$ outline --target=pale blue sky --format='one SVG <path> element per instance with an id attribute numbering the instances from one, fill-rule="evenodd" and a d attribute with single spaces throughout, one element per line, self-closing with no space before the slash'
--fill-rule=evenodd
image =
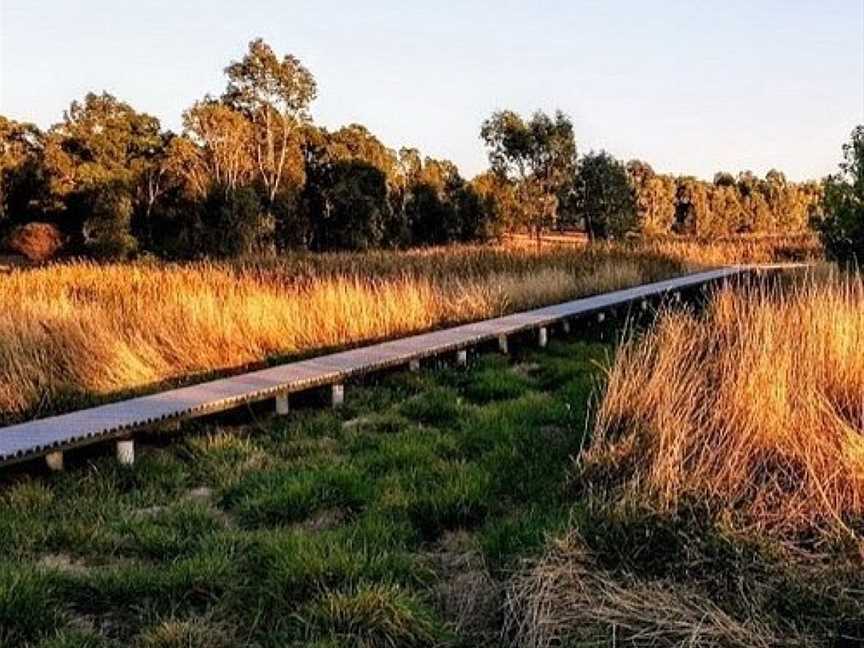
<path id="1" fill-rule="evenodd" d="M 856 123 L 864 123 L 864 0 L 761 0 L 473 2 L 242 0 L 0 0 L 0 113 L 45 127 L 59 120 L 68 102 L 90 90 L 106 90 L 161 119 L 166 127 L 178 129 L 181 111 L 206 93 L 220 94 L 224 86 L 223 66 L 242 55 L 248 40 L 260 35 L 278 51 L 295 53 L 315 74 L 320 92 L 312 111 L 317 122 L 332 128 L 355 121 L 365 124 L 389 146 L 414 145 L 427 154 L 452 159 L 470 176 L 486 167 L 486 155 L 478 136 L 481 121 L 497 108 L 511 108 L 521 112 L 562 109 L 574 119 L 579 149 L 604 148 L 622 158 L 640 157 L 659 170 L 710 177 L 718 170 L 781 168 L 792 179 L 819 177 L 835 169 L 841 146 Z"/>

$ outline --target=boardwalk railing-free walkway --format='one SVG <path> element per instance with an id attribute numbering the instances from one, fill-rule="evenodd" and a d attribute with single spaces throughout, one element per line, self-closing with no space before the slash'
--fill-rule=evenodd
<path id="1" fill-rule="evenodd" d="M 332 385 L 332 401 L 337 407 L 343 400 L 343 383 L 352 377 L 399 365 L 417 368 L 422 358 L 456 351 L 457 363 L 466 364 L 468 347 L 497 339 L 501 350 L 507 352 L 507 337 L 531 329 L 538 330 L 538 342 L 545 346 L 550 324 L 562 323 L 566 331 L 571 318 L 582 317 L 683 290 L 699 287 L 760 268 L 727 267 L 580 299 L 523 312 L 272 367 L 243 374 L 0 428 L 0 466 L 44 456 L 51 469 L 62 469 L 64 450 L 108 440 L 117 440 L 117 459 L 126 464 L 134 461 L 134 447 L 131 434 L 139 430 L 222 411 L 248 403 L 275 398 L 277 414 L 288 412 L 288 394 L 326 385 Z"/>

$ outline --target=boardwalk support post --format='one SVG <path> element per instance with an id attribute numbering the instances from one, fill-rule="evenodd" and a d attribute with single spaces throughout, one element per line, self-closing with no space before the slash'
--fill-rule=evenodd
<path id="1" fill-rule="evenodd" d="M 642 311 L 647 311 L 649 306 L 648 301 L 643 299 L 640 303 L 640 307 Z"/>
<path id="2" fill-rule="evenodd" d="M 64 470 L 64 455 L 62 450 L 56 450 L 45 455 L 46 466 L 53 472 L 58 472 Z"/>
<path id="3" fill-rule="evenodd" d="M 548 345 L 548 329 L 545 327 L 540 327 L 538 330 L 538 343 L 539 347 L 544 348 Z"/>
<path id="4" fill-rule="evenodd" d="M 282 394 L 278 394 L 275 398 L 275 406 L 276 414 L 282 416 L 287 415 L 290 409 L 289 400 L 289 396 L 287 392 Z"/>
<path id="5" fill-rule="evenodd" d="M 463 367 L 467 366 L 467 350 L 463 349 L 457 351 L 456 357 L 456 361 L 458 366 Z"/>
<path id="6" fill-rule="evenodd" d="M 412 372 L 418 372 L 420 369 L 420 362 L 418 359 L 414 359 L 409 362 L 409 370 Z"/>
<path id="7" fill-rule="evenodd" d="M 604 322 L 606 317 L 604 312 L 598 312 L 596 318 L 596 319 L 598 323 L 602 323 Z"/>
<path id="8" fill-rule="evenodd" d="M 498 343 L 499 351 L 504 354 L 508 354 L 508 340 L 506 335 L 498 335 Z"/>
<path id="9" fill-rule="evenodd" d="M 331 403 L 333 408 L 337 408 L 341 407 L 344 403 L 344 385 L 338 383 L 332 385 L 331 390 Z"/>
<path id="10" fill-rule="evenodd" d="M 569 319 L 564 319 L 561 323 L 563 333 L 566 334 L 570 334 L 571 330 L 571 325 Z"/>
<path id="11" fill-rule="evenodd" d="M 134 464 L 135 454 L 134 440 L 130 438 L 125 438 L 116 440 L 116 456 L 117 460 L 121 465 L 130 466 Z"/>

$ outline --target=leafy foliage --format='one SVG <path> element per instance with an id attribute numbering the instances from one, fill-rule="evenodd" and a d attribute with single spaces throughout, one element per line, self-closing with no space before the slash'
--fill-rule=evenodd
<path id="1" fill-rule="evenodd" d="M 572 177 L 576 162 L 576 147 L 572 123 L 566 115 L 558 111 L 553 118 L 538 110 L 528 121 L 511 111 L 501 111 L 494 114 L 482 124 L 481 137 L 489 148 L 489 159 L 492 170 L 502 179 L 513 183 L 516 191 L 517 219 L 520 225 L 527 226 L 539 236 L 542 231 L 556 223 L 558 210 L 558 194 Z"/>
<path id="2" fill-rule="evenodd" d="M 859 264 L 864 258 L 864 125 L 858 127 L 852 132 L 850 140 L 843 148 L 844 161 L 840 165 L 840 173 L 829 177 L 824 184 L 824 195 L 820 206 L 823 215 L 817 224 L 828 254 L 840 262 Z"/>
<path id="3" fill-rule="evenodd" d="M 636 221 L 634 198 L 625 166 L 604 151 L 587 155 L 580 160 L 573 187 L 573 197 L 577 211 L 583 218 L 586 231 L 591 238 L 620 238 L 633 229 Z"/>

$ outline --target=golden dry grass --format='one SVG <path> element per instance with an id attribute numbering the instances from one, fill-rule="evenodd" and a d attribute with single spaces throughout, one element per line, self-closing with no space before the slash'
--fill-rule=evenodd
<path id="1" fill-rule="evenodd" d="M 0 421 L 51 412 L 108 395 L 212 371 L 228 370 L 275 357 L 287 356 L 407 334 L 453 323 L 474 320 L 654 280 L 682 271 L 677 263 L 629 252 L 556 250 L 536 251 L 467 247 L 424 251 L 312 257 L 227 264 L 166 265 L 150 263 L 102 265 L 78 262 L 10 272 L 0 282 Z"/>
<path id="2" fill-rule="evenodd" d="M 817 234 L 805 232 L 800 234 L 778 235 L 734 235 L 704 239 L 671 235 L 632 240 L 629 245 L 644 254 L 650 254 L 678 261 L 693 269 L 736 263 L 748 264 L 755 263 L 769 263 L 781 261 L 807 261 L 821 258 L 824 253 Z M 542 245 L 584 248 L 588 244 L 584 233 L 553 233 L 542 237 Z M 536 248 L 536 239 L 525 235 L 510 235 L 507 239 L 509 245 L 529 250 Z M 596 249 L 621 249 L 621 243 L 606 243 L 597 241 L 591 245 Z"/>
<path id="3" fill-rule="evenodd" d="M 214 371 L 226 371 L 275 357 L 289 356 L 412 333 L 449 324 L 474 320 L 647 282 L 721 263 L 776 258 L 781 245 L 778 240 L 724 243 L 720 249 L 678 239 L 640 243 L 575 246 L 459 246 L 406 251 L 293 256 L 281 259 L 256 259 L 233 264 L 198 263 L 183 265 L 144 263 L 103 265 L 77 262 L 11 271 L 0 280 L 0 423 L 60 411 L 117 394 Z"/>
<path id="4" fill-rule="evenodd" d="M 699 268 L 707 266 L 717 266 L 731 263 L 752 264 L 788 261 L 807 261 L 821 258 L 823 254 L 822 246 L 817 236 L 811 233 L 793 235 L 740 235 L 706 240 L 682 237 L 663 237 L 647 240 L 639 245 L 646 252 L 677 260 L 692 268 Z"/>
<path id="5" fill-rule="evenodd" d="M 791 541 L 803 536 L 850 534 L 864 514 L 864 288 L 859 278 L 833 275 L 783 287 L 752 286 L 742 292 L 727 288 L 716 294 L 704 316 L 668 311 L 648 335 L 625 344 L 617 354 L 599 410 L 592 444 L 581 460 L 587 477 L 616 482 L 636 501 L 648 502 L 660 510 L 674 510 L 688 499 L 703 502 L 742 521 L 748 527 Z"/>

